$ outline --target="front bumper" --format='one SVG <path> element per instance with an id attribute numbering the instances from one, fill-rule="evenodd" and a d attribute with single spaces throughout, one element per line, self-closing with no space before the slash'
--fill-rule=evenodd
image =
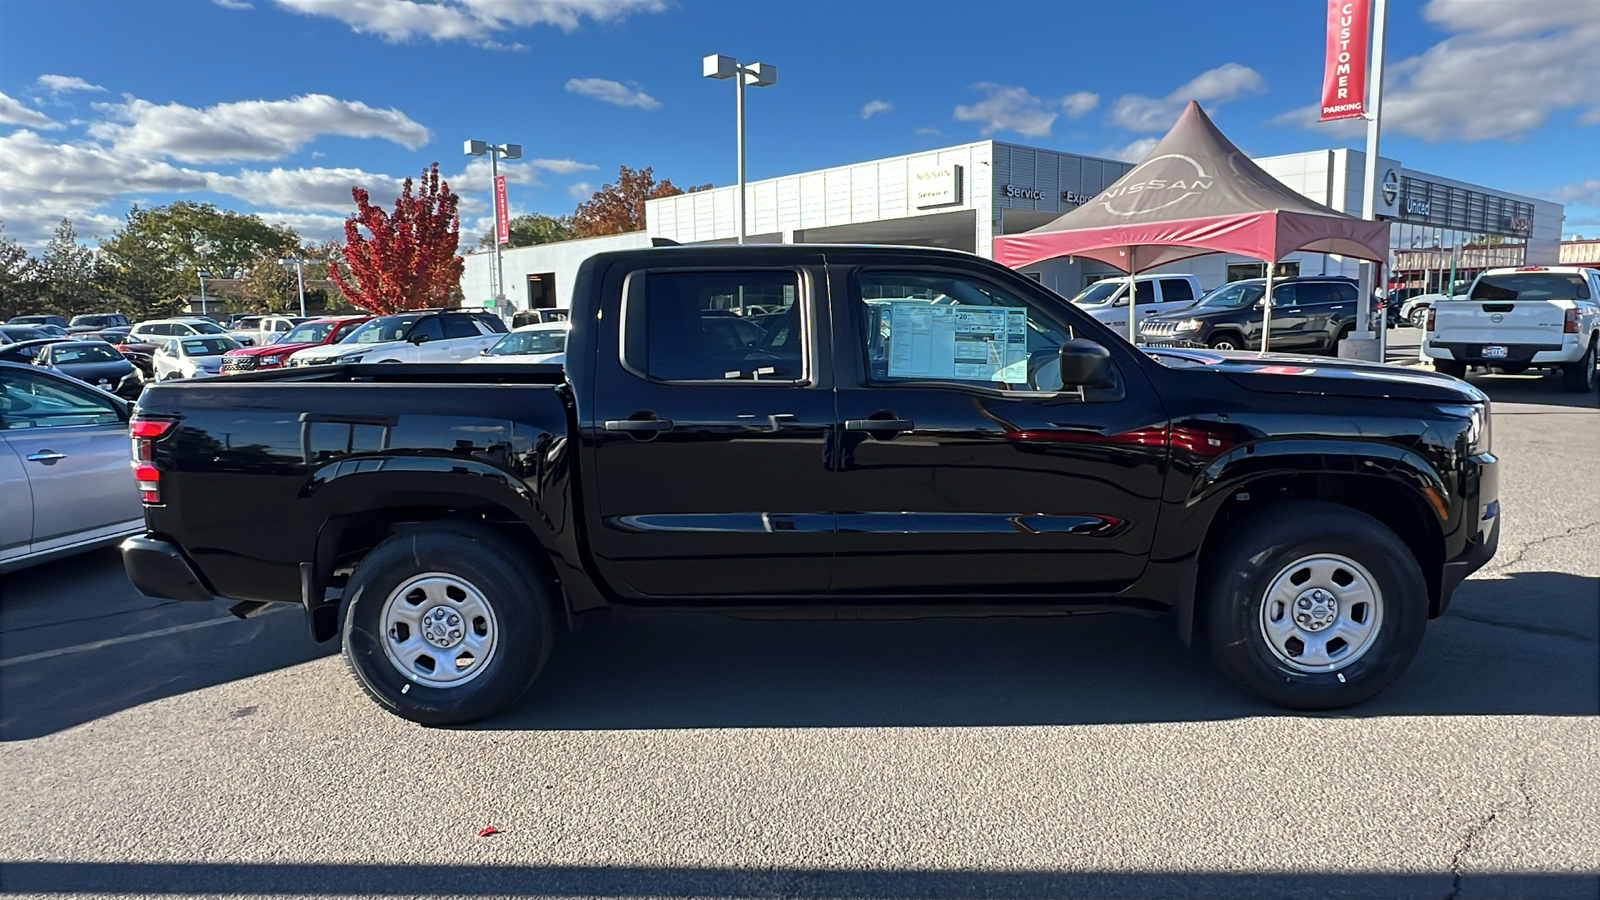
<path id="1" fill-rule="evenodd" d="M 176 545 L 143 535 L 126 538 L 120 546 L 125 569 L 130 581 L 136 589 L 146 596 L 165 599 L 199 601 L 210 601 L 216 598 L 213 591 L 207 586 Z"/>
<path id="2" fill-rule="evenodd" d="M 1503 515 L 1498 494 L 1498 459 L 1486 453 L 1468 459 L 1466 502 L 1463 506 L 1464 513 L 1472 516 L 1472 521 L 1462 523 L 1468 534 L 1464 547 L 1445 563 L 1442 575 L 1439 610 L 1440 615 L 1446 610 L 1455 589 L 1469 576 L 1485 565 L 1497 552 Z"/>

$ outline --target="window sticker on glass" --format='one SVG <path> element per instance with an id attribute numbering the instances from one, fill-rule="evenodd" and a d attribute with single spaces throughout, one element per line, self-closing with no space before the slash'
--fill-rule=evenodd
<path id="1" fill-rule="evenodd" d="M 947 378 L 970 381 L 1024 383 L 1027 377 L 1027 310 L 1011 307 L 930 306 L 922 302 L 891 303 L 888 358 L 888 376 L 908 378 Z"/>

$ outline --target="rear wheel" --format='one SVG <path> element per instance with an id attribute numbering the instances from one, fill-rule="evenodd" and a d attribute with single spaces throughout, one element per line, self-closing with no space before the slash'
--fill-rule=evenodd
<path id="1" fill-rule="evenodd" d="M 1202 584 L 1207 643 L 1217 666 L 1235 683 L 1279 705 L 1306 710 L 1339 708 L 1367 700 L 1398 678 L 1410 664 L 1420 644 L 1428 612 L 1428 594 L 1420 566 L 1402 541 L 1386 526 L 1364 513 L 1326 501 L 1294 501 L 1273 505 L 1238 524 L 1224 537 L 1206 568 L 1206 581 Z"/>
<path id="2" fill-rule="evenodd" d="M 369 696 L 389 712 L 425 725 L 461 724 L 493 715 L 515 701 L 527 690 L 543 666 L 551 647 L 550 587 L 517 547 L 483 526 L 442 524 L 409 531 L 388 538 L 365 556 L 350 579 L 343 628 L 343 653 L 353 676 Z"/>
<path id="3" fill-rule="evenodd" d="M 1467 365 L 1463 362 L 1452 360 L 1435 359 L 1433 364 L 1435 371 L 1452 377 L 1465 379 Z"/>
<path id="4" fill-rule="evenodd" d="M 1353 325 L 1347 324 L 1341 328 L 1328 348 L 1328 353 L 1332 355 L 1337 355 L 1339 344 L 1350 337 L 1353 332 Z"/>
<path id="5" fill-rule="evenodd" d="M 1591 339 L 1589 346 L 1582 359 L 1577 362 L 1563 366 L 1563 389 L 1569 392 L 1583 392 L 1594 391 L 1596 384 L 1596 339 Z"/>

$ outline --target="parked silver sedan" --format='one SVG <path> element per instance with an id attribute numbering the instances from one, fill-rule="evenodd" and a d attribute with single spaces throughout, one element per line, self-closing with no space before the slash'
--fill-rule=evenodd
<path id="1" fill-rule="evenodd" d="M 142 505 L 130 463 L 129 419 L 132 407 L 125 401 L 77 380 L 33 366 L 0 362 L 0 573 L 117 542 L 143 530 Z"/>

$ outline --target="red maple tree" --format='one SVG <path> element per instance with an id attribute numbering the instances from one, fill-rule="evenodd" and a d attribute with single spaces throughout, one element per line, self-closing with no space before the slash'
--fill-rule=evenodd
<path id="1" fill-rule="evenodd" d="M 351 191 L 359 212 L 345 221 L 345 243 L 341 250 L 344 265 L 329 266 L 331 277 L 352 304 L 381 316 L 405 309 L 448 306 L 462 275 L 463 261 L 457 253 L 459 242 L 458 197 L 440 177 L 437 161 L 422 172 L 420 190 L 413 195 L 413 180 L 407 177 L 392 214 L 371 203 L 368 191 L 356 185 Z M 362 235 L 362 227 L 371 237 Z"/>

